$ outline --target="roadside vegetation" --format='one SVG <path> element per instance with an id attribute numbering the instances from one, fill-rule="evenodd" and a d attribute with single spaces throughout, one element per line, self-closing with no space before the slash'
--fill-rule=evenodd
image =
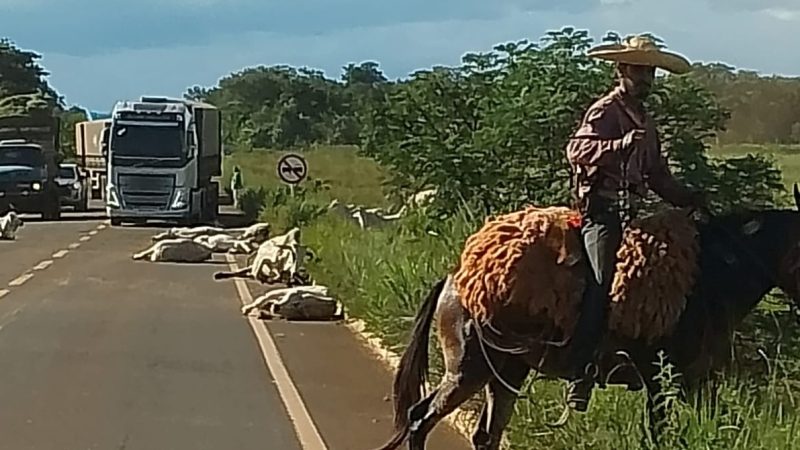
<path id="1" fill-rule="evenodd" d="M 418 72 L 399 82 L 387 82 L 372 64 L 362 85 L 355 82 L 350 65 L 339 82 L 278 68 L 262 68 L 236 74 L 204 92 L 211 100 L 252 97 L 234 86 L 291 93 L 267 80 L 299 78 L 345 96 L 350 115 L 337 120 L 321 113 L 304 128 L 334 130 L 339 123 L 358 128 L 358 140 L 348 142 L 343 131 L 333 131 L 325 138 L 298 138 L 281 143 L 266 137 L 285 136 L 273 128 L 277 122 L 267 122 L 265 131 L 249 128 L 230 138 L 241 145 L 226 161 L 227 166 L 241 165 L 252 210 L 280 230 L 301 225 L 304 240 L 320 257 L 308 268 L 318 282 L 328 285 L 347 306 L 350 315 L 358 317 L 392 349 L 402 351 L 417 305 L 431 286 L 457 260 L 464 239 L 480 225 L 486 215 L 515 209 L 525 204 L 565 204 L 568 193 L 562 150 L 566 139 L 588 103 L 605 89 L 612 78 L 608 67 L 581 56 L 592 40 L 583 32 L 567 29 L 549 34 L 537 43 L 523 42 L 501 45 L 488 53 L 467 55 L 459 67 L 440 67 Z M 796 327 L 780 296 L 769 297 L 741 331 L 735 350 L 740 370 L 727 376 L 718 394 L 716 412 L 707 401 L 698 408 L 677 402 L 677 393 L 662 400 L 672 404 L 669 429 L 663 448 L 708 449 L 800 449 L 794 442 L 800 421 L 796 406 L 800 370 Z M 717 212 L 743 207 L 766 207 L 789 204 L 788 188 L 800 175 L 800 155 L 789 137 L 785 143 L 725 142 L 742 129 L 725 129 L 742 110 L 731 110 L 722 103 L 734 94 L 715 94 L 726 85 L 708 83 L 710 71 L 728 71 L 713 65 L 690 77 L 660 79 L 651 106 L 661 128 L 675 173 L 690 184 L 707 188 Z M 643 395 L 614 388 L 598 392 L 591 412 L 555 432 L 544 425 L 560 412 L 563 384 L 531 378 L 507 434 L 511 448 L 572 449 L 613 449 L 648 448 Z M 440 193 L 427 211 L 413 211 L 388 229 L 364 230 L 324 211 L 331 200 L 396 210 L 409 193 L 435 186 Z M 310 179 L 292 193 L 276 179 L 275 162 L 288 150 L 304 152 L 310 167 Z M 672 385 L 680 375 L 664 363 L 661 382 Z M 261 96 L 258 105 L 264 111 L 285 108 L 286 103 L 271 103 Z M 288 104 L 300 109 L 308 92 Z M 268 117 L 295 117 L 273 112 Z M 353 99 L 356 86 L 363 97 Z M 239 109 L 256 108 L 239 103 Z"/>
<path id="2" fill-rule="evenodd" d="M 582 56 L 593 41 L 586 32 L 569 28 L 548 33 L 539 40 L 501 44 L 490 51 L 466 55 L 459 66 L 424 69 L 401 80 L 387 80 L 376 61 L 346 65 L 339 79 L 330 79 L 314 69 L 279 66 L 248 68 L 225 77 L 214 87 L 190 87 L 185 96 L 208 101 L 223 109 L 226 147 L 232 151 L 225 161 L 226 177 L 234 165 L 241 166 L 246 190 L 241 204 L 247 213 L 272 223 L 276 234 L 292 226 L 302 226 L 302 239 L 319 257 L 308 269 L 318 282 L 326 285 L 389 347 L 401 352 L 418 305 L 430 286 L 455 263 L 464 240 L 489 215 L 517 209 L 525 204 L 566 204 L 569 187 L 562 147 L 584 110 L 611 82 L 610 67 Z M 769 207 L 789 204 L 788 186 L 800 178 L 800 80 L 761 76 L 719 64 L 699 66 L 693 75 L 660 79 L 649 106 L 659 124 L 674 172 L 691 185 L 708 190 L 716 212 L 743 207 Z M 770 296 L 742 328 L 734 350 L 741 369 L 725 378 L 714 415 L 706 402 L 697 409 L 669 397 L 671 416 L 663 449 L 799 449 L 800 423 L 796 402 L 800 400 L 800 333 L 780 296 Z M 644 395 L 613 389 L 597 392 L 591 412 L 555 432 L 545 426 L 561 407 L 562 384 L 531 378 L 507 434 L 513 449 L 629 449 L 650 447 L 644 432 Z M 0 116 L 29 113 L 38 109 L 62 116 L 64 156 L 70 156 L 74 121 L 86 119 L 80 108 L 68 106 L 47 83 L 37 55 L 0 41 Z M 396 210 L 411 193 L 430 187 L 439 189 L 432 205 L 426 211 L 413 211 L 389 228 L 367 231 L 325 212 L 331 200 Z M 310 165 L 310 178 L 293 190 L 279 183 L 275 169 L 277 160 L 286 151 L 303 152 Z M 671 385 L 680 375 L 664 364 L 660 381 Z M 613 32 L 604 39 L 620 39 Z M 651 209 L 662 207 L 653 199 Z"/>

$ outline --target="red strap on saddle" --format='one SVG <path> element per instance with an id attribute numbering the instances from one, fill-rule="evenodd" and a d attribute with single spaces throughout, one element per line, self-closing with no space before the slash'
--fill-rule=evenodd
<path id="1" fill-rule="evenodd" d="M 575 229 L 580 229 L 582 225 L 582 217 L 580 214 L 576 213 L 567 218 L 567 222 L 568 226 Z"/>

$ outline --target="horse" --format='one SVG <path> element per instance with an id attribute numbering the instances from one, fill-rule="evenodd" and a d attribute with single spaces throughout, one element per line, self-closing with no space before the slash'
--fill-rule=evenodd
<path id="1" fill-rule="evenodd" d="M 800 190 L 794 185 L 795 209 L 748 210 L 711 217 L 697 224 L 699 245 L 698 274 L 672 333 L 652 341 L 625 339 L 607 332 L 598 350 L 597 367 L 608 377 L 599 386 L 622 385 L 633 391 L 646 389 L 651 431 L 657 437 L 657 425 L 666 415 L 656 401 L 661 388 L 654 378 L 658 369 L 653 363 L 662 350 L 682 376 L 683 392 L 697 394 L 712 378 L 712 372 L 730 363 L 729 349 L 734 330 L 772 288 L 779 288 L 798 305 L 800 298 Z M 476 450 L 499 450 L 504 430 L 511 418 L 519 390 L 532 370 L 550 379 L 567 379 L 566 349 L 537 339 L 513 341 L 517 348 L 503 347 L 498 341 L 490 342 L 489 336 L 503 336 L 505 318 L 497 318 L 491 326 L 480 325 L 461 304 L 452 274 L 437 281 L 419 307 L 411 335 L 393 382 L 394 434 L 380 450 L 395 450 L 408 440 L 408 450 L 424 450 L 427 436 L 439 422 L 485 386 L 486 401 L 471 441 Z M 428 374 L 428 342 L 434 320 L 446 370 L 439 385 L 423 399 L 420 393 Z M 620 360 L 629 362 L 627 369 L 619 370 Z M 536 334 L 536 323 L 530 323 L 530 336 Z M 564 425 L 566 415 L 554 425 Z"/>

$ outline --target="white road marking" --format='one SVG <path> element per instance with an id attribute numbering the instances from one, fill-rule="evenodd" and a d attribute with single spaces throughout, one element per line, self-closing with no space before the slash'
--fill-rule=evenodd
<path id="1" fill-rule="evenodd" d="M 53 254 L 52 257 L 53 258 L 58 259 L 63 257 L 70 251 L 68 250 L 59 250 L 59 251 Z"/>
<path id="2" fill-rule="evenodd" d="M 53 264 L 53 260 L 44 260 L 32 268 L 35 270 L 43 270 Z"/>
<path id="3" fill-rule="evenodd" d="M 79 241 L 84 242 L 89 241 L 91 238 L 91 236 L 83 236 L 79 238 Z"/>
<path id="4" fill-rule="evenodd" d="M 26 282 L 30 279 L 33 278 L 34 274 L 32 273 L 26 273 L 22 275 L 9 282 L 9 286 L 16 287 L 16 286 L 20 286 Z"/>
<path id="5" fill-rule="evenodd" d="M 97 228 L 98 230 L 102 230 L 106 228 L 107 226 L 106 224 L 102 223 L 100 224 L 99 224 Z"/>
<path id="6" fill-rule="evenodd" d="M 303 450 L 329 450 L 314 423 L 291 378 L 272 337 L 265 324 L 256 318 L 248 317 L 248 321 L 256 336 L 264 358 L 270 372 L 273 376 L 279 393 L 289 415 Z M 234 283 L 242 304 L 248 304 L 254 301 L 244 279 L 234 279 Z M 231 270 L 238 270 L 234 255 L 226 254 L 226 258 Z"/>
<path id="7" fill-rule="evenodd" d="M 97 233 L 98 235 L 98 230 L 90 230 L 88 234 L 92 236 L 96 235 Z"/>
<path id="8" fill-rule="evenodd" d="M 2 298 L 6 296 L 6 295 L 10 293 L 10 290 L 6 289 L 0 289 L 0 298 Z"/>
<path id="9" fill-rule="evenodd" d="M 78 249 L 76 248 L 80 247 L 80 243 L 73 243 L 68 246 L 71 249 Z"/>

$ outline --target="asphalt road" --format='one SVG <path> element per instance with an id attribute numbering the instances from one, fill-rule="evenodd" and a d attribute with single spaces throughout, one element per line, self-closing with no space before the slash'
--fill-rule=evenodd
<path id="1" fill-rule="evenodd" d="M 157 228 L 135 227 L 113 228 L 97 213 L 79 215 L 67 214 L 61 222 L 27 221 L 15 241 L 0 244 L 0 450 L 106 450 L 201 450 L 268 449 L 367 450 L 381 444 L 389 435 L 391 412 L 387 401 L 392 375 L 382 368 L 344 327 L 336 324 L 263 323 L 244 318 L 239 311 L 243 289 L 258 294 L 259 286 L 213 281 L 212 274 L 227 264 L 223 258 L 208 264 L 158 264 L 131 260 L 130 255 L 146 246 Z M 430 449 L 468 449 L 468 445 L 444 425 L 434 433 Z"/>

